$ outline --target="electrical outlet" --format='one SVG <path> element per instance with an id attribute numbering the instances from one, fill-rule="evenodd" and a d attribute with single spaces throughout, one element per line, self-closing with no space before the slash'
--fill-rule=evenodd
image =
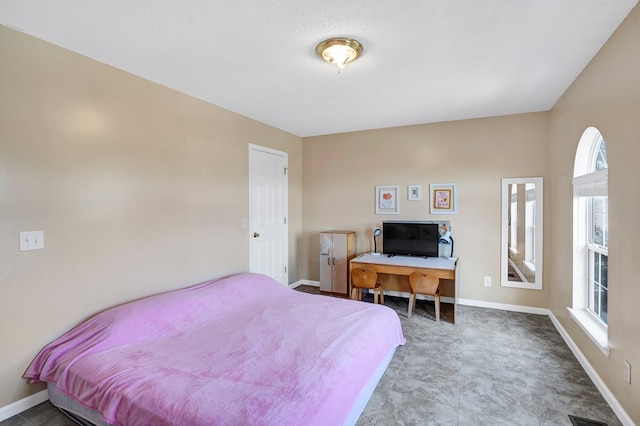
<path id="1" fill-rule="evenodd" d="M 624 379 L 627 384 L 631 384 L 631 365 L 626 359 L 624 362 Z"/>
<path id="2" fill-rule="evenodd" d="M 485 276 L 484 279 L 484 286 L 488 287 L 492 286 L 492 281 L 490 276 Z"/>
<path id="3" fill-rule="evenodd" d="M 44 240 L 43 231 L 28 231 L 24 232 L 20 232 L 20 251 L 26 251 L 31 250 L 44 249 Z"/>

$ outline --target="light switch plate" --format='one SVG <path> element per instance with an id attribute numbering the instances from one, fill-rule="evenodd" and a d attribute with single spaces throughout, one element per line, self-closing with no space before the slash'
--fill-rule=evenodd
<path id="1" fill-rule="evenodd" d="M 20 232 L 20 251 L 27 251 L 31 250 L 44 249 L 44 238 L 43 231 L 27 231 L 23 232 Z"/>

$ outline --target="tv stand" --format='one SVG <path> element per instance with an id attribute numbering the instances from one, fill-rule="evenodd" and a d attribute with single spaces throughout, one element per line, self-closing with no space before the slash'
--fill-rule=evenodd
<path id="1" fill-rule="evenodd" d="M 359 267 L 372 269 L 378 273 L 378 280 L 383 286 L 385 292 L 397 292 L 400 296 L 408 298 L 411 291 L 408 276 L 415 271 L 426 271 L 435 273 L 440 278 L 440 285 L 441 303 L 448 303 L 453 304 L 453 313 L 451 317 L 451 323 L 455 323 L 455 317 L 457 293 L 457 264 L 458 258 L 436 257 L 427 258 L 412 256 L 400 256 L 388 255 L 388 257 L 374 255 L 367 253 L 350 260 L 350 270 Z"/>

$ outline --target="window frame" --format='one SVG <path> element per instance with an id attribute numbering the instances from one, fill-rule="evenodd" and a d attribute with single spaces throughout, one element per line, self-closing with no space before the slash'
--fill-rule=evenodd
<path id="1" fill-rule="evenodd" d="M 573 191 L 574 204 L 573 209 L 573 300 L 572 307 L 568 308 L 572 317 L 603 353 L 609 358 L 608 333 L 608 326 L 598 314 L 590 306 L 593 288 L 591 280 L 592 276 L 591 270 L 593 253 L 599 253 L 606 256 L 608 266 L 608 247 L 593 243 L 592 238 L 594 226 L 592 211 L 592 200 L 596 197 L 607 197 L 607 206 L 605 228 L 606 236 L 608 240 L 608 163 L 606 169 L 600 167 L 596 170 L 597 164 L 602 165 L 602 158 L 598 164 L 597 160 L 603 146 L 606 155 L 606 144 L 600 132 L 595 127 L 589 127 L 582 135 L 576 153 L 574 168 Z M 607 159 L 605 154 L 604 159 L 606 164 Z M 608 306 L 606 310 L 608 316 Z"/>
<path id="2" fill-rule="evenodd" d="M 608 219 L 605 228 L 603 238 L 604 245 L 593 241 L 594 231 L 595 226 L 594 219 L 593 201 L 597 198 L 605 198 L 607 206 L 606 216 L 608 216 L 608 197 L 591 196 L 587 198 L 587 214 L 588 228 L 590 237 L 586 244 L 587 258 L 587 266 L 588 270 L 587 275 L 588 286 L 587 291 L 587 308 L 594 316 L 606 326 L 608 321 L 602 318 L 601 312 L 596 311 L 594 296 L 596 286 L 600 287 L 604 287 L 608 297 L 608 284 L 606 287 L 602 285 L 602 267 L 599 268 L 599 277 L 597 284 L 594 275 L 593 261 L 596 254 L 606 257 L 608 265 Z M 608 279 L 608 266 L 607 267 L 607 281 Z M 608 306 L 606 310 L 608 314 Z"/>

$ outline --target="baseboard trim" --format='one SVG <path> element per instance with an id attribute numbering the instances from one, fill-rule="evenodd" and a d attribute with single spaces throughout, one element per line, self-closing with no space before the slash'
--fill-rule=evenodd
<path id="1" fill-rule="evenodd" d="M 506 304 L 490 302 L 468 299 L 462 299 L 458 298 L 458 304 L 462 305 L 486 308 L 509 311 L 527 313 L 543 315 L 550 315 L 551 312 L 545 308 L 530 307 L 526 306 Z"/>
<path id="2" fill-rule="evenodd" d="M 0 421 L 3 421 L 37 405 L 48 400 L 49 398 L 48 392 L 46 389 L 39 392 L 0 408 Z"/>
<path id="3" fill-rule="evenodd" d="M 549 316 L 552 322 L 569 347 L 589 376 L 592 381 L 596 386 L 604 398 L 618 417 L 624 426 L 636 426 L 633 421 L 595 370 L 568 333 L 552 312 L 549 310 Z"/>
<path id="4" fill-rule="evenodd" d="M 302 279 L 303 280 L 298 280 L 297 282 L 291 283 L 289 285 L 290 288 L 295 288 L 301 285 L 308 285 L 312 286 L 319 287 L 319 281 L 315 281 Z"/>

